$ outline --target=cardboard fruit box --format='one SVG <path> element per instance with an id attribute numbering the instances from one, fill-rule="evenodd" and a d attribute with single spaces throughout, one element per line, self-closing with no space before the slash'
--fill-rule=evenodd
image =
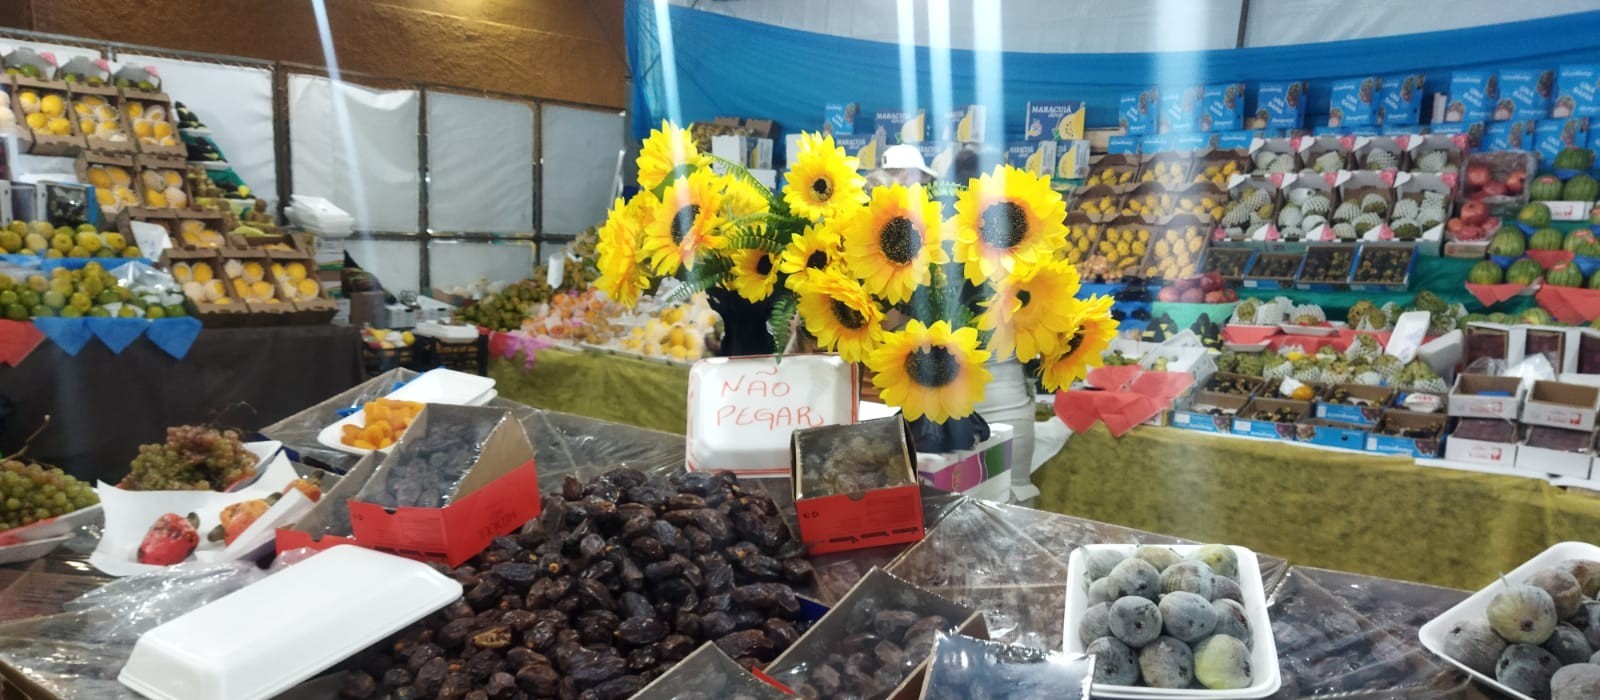
<path id="1" fill-rule="evenodd" d="M 32 134 L 32 147 L 27 151 L 35 155 L 73 157 L 85 148 L 86 142 L 70 106 L 68 84 L 61 81 L 47 81 L 18 76 L 13 76 L 13 111 L 16 115 L 19 130 L 26 129 Z M 20 106 L 21 94 L 31 92 L 37 95 L 42 104 L 50 96 L 62 101 L 63 113 L 59 116 L 67 122 L 68 134 L 53 134 L 47 129 L 33 129 L 26 124 L 26 116 Z"/>
<path id="2" fill-rule="evenodd" d="M 79 182 L 87 183 L 95 188 L 95 195 L 103 215 L 108 219 L 117 219 L 119 213 L 125 209 L 139 206 L 137 186 L 134 182 L 135 164 L 133 156 L 91 150 L 80 154 L 75 163 L 75 173 Z"/>
<path id="3" fill-rule="evenodd" d="M 318 551 L 342 544 L 361 545 L 354 537 L 348 511 L 348 503 L 372 477 L 385 455 L 379 452 L 368 452 L 331 489 L 327 490 L 313 507 L 291 526 L 279 528 L 276 532 L 275 548 L 278 554 L 300 548 L 308 548 Z"/>
<path id="4" fill-rule="evenodd" d="M 79 82 L 69 84 L 69 91 L 74 119 L 79 120 L 79 128 L 85 139 L 87 148 L 91 151 L 106 153 L 131 154 L 136 151 L 136 144 L 126 122 L 123 121 L 120 106 L 120 96 L 116 88 L 109 86 L 95 86 Z M 88 116 L 90 123 L 99 123 L 99 118 L 77 112 L 77 106 L 86 97 L 97 98 L 109 112 L 109 118 L 106 122 L 114 125 L 114 131 L 97 130 L 92 133 L 82 128 L 85 124 L 81 121 Z"/>
<path id="5" fill-rule="evenodd" d="M 158 214 L 177 216 L 177 210 L 187 210 L 192 202 L 185 177 L 186 163 L 181 157 L 175 158 L 147 154 L 134 157 L 138 170 L 134 179 L 137 186 L 141 209 L 153 210 Z"/>
<path id="6" fill-rule="evenodd" d="M 138 145 L 139 151 L 144 154 L 182 159 L 187 158 L 187 148 L 179 134 L 175 111 L 169 96 L 164 93 L 146 91 L 125 87 L 120 89 L 122 94 L 122 115 L 124 123 Z"/>
<path id="7" fill-rule="evenodd" d="M 1529 425 L 1538 425 L 1564 429 L 1589 431 L 1595 428 L 1597 407 L 1600 407 L 1600 388 L 1593 386 L 1546 381 L 1536 381 L 1525 399 L 1522 411 L 1522 422 Z"/>
<path id="8" fill-rule="evenodd" d="M 1311 414 L 1312 402 L 1259 397 L 1259 395 L 1238 411 L 1233 420 L 1233 433 L 1263 438 L 1296 441 L 1303 439 L 1299 426 L 1300 420 Z M 1293 421 L 1277 421 L 1257 419 L 1252 416 L 1263 411 L 1277 411 L 1283 409 L 1287 409 L 1293 412 Z"/>
<path id="9" fill-rule="evenodd" d="M 199 301 L 186 291 L 184 304 L 188 314 L 198 319 L 207 327 L 241 327 L 249 324 L 249 309 L 241 300 L 233 300 L 225 304 L 214 303 L 210 301 Z M 160 265 L 170 271 L 179 262 L 190 264 L 203 263 L 212 267 L 214 279 L 221 280 L 223 285 L 227 288 L 222 259 L 217 251 L 211 249 L 185 250 L 178 248 L 169 248 L 161 254 Z"/>
<path id="10" fill-rule="evenodd" d="M 791 475 L 802 542 L 812 555 L 918 541 L 924 537 L 923 512 L 916 468 L 916 453 L 908 424 L 898 415 L 889 418 L 795 430 L 790 439 Z M 838 474 L 831 480 L 824 478 L 826 468 L 850 460 L 855 464 L 875 465 L 882 471 Z M 878 449 L 856 455 L 841 452 Z M 880 482 L 884 485 L 859 487 Z"/>
<path id="11" fill-rule="evenodd" d="M 709 697 L 746 698 L 750 700 L 782 700 L 793 697 L 792 693 L 759 670 L 748 670 L 721 651 L 714 642 L 708 641 L 632 696 L 633 700 L 673 700 L 696 693 Z"/>
<path id="12" fill-rule="evenodd" d="M 809 675 L 809 669 L 840 650 L 841 641 L 850 637 L 850 630 L 864 627 L 872 629 L 872 613 L 888 609 L 910 610 L 920 618 L 935 615 L 945 619 L 953 629 L 942 629 L 937 632 L 959 634 L 986 640 L 989 635 L 985 620 L 981 612 L 959 604 L 874 567 L 825 615 L 781 655 L 765 668 L 768 676 L 801 694 Z M 928 664 L 928 655 L 918 658 L 908 658 L 907 663 L 917 662 L 893 690 L 882 696 L 888 700 L 911 700 L 920 696 Z"/>
<path id="13" fill-rule="evenodd" d="M 457 566 L 481 551 L 496 537 L 508 534 L 539 515 L 541 505 L 533 448 L 521 423 L 504 409 L 428 404 L 349 505 L 352 533 L 362 545 L 402 556 Z M 398 495 L 406 495 L 413 483 L 453 481 L 436 505 L 394 505 L 398 500 L 388 494 L 392 483 Z M 471 441 L 473 458 L 465 465 L 449 464 L 436 469 L 425 464 L 429 454 L 439 454 L 443 441 Z"/>
<path id="14" fill-rule="evenodd" d="M 1371 426 L 1377 423 L 1385 407 L 1395 399 L 1397 392 L 1392 388 L 1358 384 L 1338 384 L 1330 387 L 1320 395 L 1315 412 L 1317 418 L 1362 426 Z"/>
<path id="15" fill-rule="evenodd" d="M 1395 409 L 1386 411 L 1367 439 L 1365 448 L 1368 452 L 1426 458 L 1432 458 L 1440 455 L 1448 416 L 1440 414 L 1420 413 Z M 1387 434 L 1391 431 L 1431 429 L 1435 431 L 1432 437 L 1411 437 Z"/>
<path id="16" fill-rule="evenodd" d="M 1517 461 L 1521 428 L 1515 421 L 1488 418 L 1454 418 L 1454 425 L 1445 445 L 1444 459 L 1453 461 L 1509 468 L 1514 467 Z"/>
<path id="17" fill-rule="evenodd" d="M 1479 418 L 1497 418 L 1514 421 L 1519 418 L 1523 395 L 1520 378 L 1464 373 L 1457 376 L 1456 381 L 1450 392 L 1448 402 L 1448 414 L 1454 417 Z"/>
<path id="18" fill-rule="evenodd" d="M 1233 417 L 1250 401 L 1250 397 L 1207 391 L 1201 391 L 1196 393 L 1192 401 L 1185 406 L 1173 408 L 1170 424 L 1174 427 L 1201 432 L 1230 434 L 1233 430 Z"/>

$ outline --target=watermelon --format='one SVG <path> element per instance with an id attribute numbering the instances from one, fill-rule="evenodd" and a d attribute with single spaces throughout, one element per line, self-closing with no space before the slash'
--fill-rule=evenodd
<path id="1" fill-rule="evenodd" d="M 1530 198 L 1534 201 L 1552 201 L 1561 199 L 1562 184 L 1561 180 L 1553 174 L 1545 174 L 1537 177 L 1528 184 L 1526 188 Z"/>
<path id="2" fill-rule="evenodd" d="M 1567 170 L 1588 171 L 1593 164 L 1594 156 L 1593 152 L 1585 148 L 1568 147 L 1561 150 L 1553 162 L 1552 167 L 1559 170 Z"/>
<path id="3" fill-rule="evenodd" d="M 1552 325 L 1554 319 L 1545 309 L 1538 307 L 1531 307 L 1522 312 L 1517 319 L 1518 323 L 1529 325 Z"/>
<path id="4" fill-rule="evenodd" d="M 1518 213 L 1517 221 L 1522 224 L 1534 228 L 1541 228 L 1549 225 L 1551 214 L 1549 207 L 1541 202 L 1533 202 L 1524 206 Z"/>
<path id="5" fill-rule="evenodd" d="M 1533 250 L 1560 250 L 1563 242 L 1563 236 L 1559 230 L 1552 228 L 1539 228 L 1529 238 L 1528 247 Z"/>
<path id="6" fill-rule="evenodd" d="M 1590 276 L 1587 287 L 1590 289 L 1600 290 L 1600 271 L 1598 271 Z M 1594 320 L 1600 321 L 1600 317 L 1598 317 Z"/>
<path id="7" fill-rule="evenodd" d="M 1468 281 L 1474 284 L 1500 284 L 1504 277 L 1504 272 L 1497 263 L 1487 260 L 1483 260 L 1474 265 L 1469 272 Z"/>
<path id="8" fill-rule="evenodd" d="M 1569 179 L 1562 188 L 1562 199 L 1569 201 L 1593 201 L 1600 197 L 1600 182 L 1588 174 L 1580 174 Z"/>
<path id="9" fill-rule="evenodd" d="M 1531 259 L 1524 258 L 1514 262 L 1506 272 L 1505 281 L 1511 283 L 1521 285 L 1528 285 L 1533 283 L 1543 274 L 1543 270 L 1539 263 Z"/>
<path id="10" fill-rule="evenodd" d="M 1582 287 L 1585 281 L 1582 272 L 1572 263 L 1562 263 L 1545 272 L 1545 282 L 1553 286 L 1568 287 Z"/>
<path id="11" fill-rule="evenodd" d="M 1498 324 L 1507 325 L 1514 323 L 1517 320 L 1509 314 L 1498 312 L 1494 312 L 1489 315 L 1489 322 Z"/>
<path id="12" fill-rule="evenodd" d="M 1595 241 L 1591 240 L 1580 244 L 1574 251 L 1576 256 L 1589 258 L 1600 258 L 1600 241 Z"/>
<path id="13" fill-rule="evenodd" d="M 1586 244 L 1593 244 L 1596 240 L 1594 235 L 1591 231 L 1584 229 L 1577 229 L 1567 234 L 1561 249 L 1575 253 Z"/>
<path id="14" fill-rule="evenodd" d="M 1519 229 L 1513 226 L 1502 226 L 1494 235 L 1490 242 L 1488 250 L 1489 255 L 1514 258 L 1522 256 L 1526 248 L 1527 236 Z"/>

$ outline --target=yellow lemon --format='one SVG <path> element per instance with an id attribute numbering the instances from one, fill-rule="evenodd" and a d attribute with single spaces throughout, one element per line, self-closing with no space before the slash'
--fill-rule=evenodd
<path id="1" fill-rule="evenodd" d="M 72 123 L 66 118 L 57 116 L 49 119 L 47 126 L 48 131 L 53 135 L 62 136 L 70 136 L 72 132 Z"/>
<path id="2" fill-rule="evenodd" d="M 140 138 L 148 138 L 152 136 L 153 130 L 152 124 L 149 120 L 139 119 L 134 122 L 134 134 Z"/>
<path id="3" fill-rule="evenodd" d="M 91 116 L 93 111 L 93 107 L 85 101 L 80 101 L 74 105 L 74 112 L 80 116 Z"/>
<path id="4" fill-rule="evenodd" d="M 35 131 L 41 131 L 47 129 L 49 118 L 44 114 L 37 112 L 26 114 L 25 121 L 29 128 Z"/>
<path id="5" fill-rule="evenodd" d="M 161 121 L 155 123 L 153 127 L 153 135 L 158 138 L 165 138 L 169 137 L 174 133 L 170 122 Z"/>
<path id="6" fill-rule="evenodd" d="M 19 105 L 24 114 L 33 114 L 40 112 L 40 100 L 37 92 L 30 90 L 22 90 L 17 96 Z"/>
<path id="7" fill-rule="evenodd" d="M 125 112 L 130 119 L 137 119 L 143 117 L 144 109 L 142 103 L 136 102 L 128 102 L 125 106 Z"/>
<path id="8" fill-rule="evenodd" d="M 65 106 L 60 96 L 55 94 L 46 94 L 40 101 L 40 110 L 46 114 L 53 117 L 61 116 L 64 112 Z"/>
<path id="9" fill-rule="evenodd" d="M 131 184 L 131 176 L 127 170 L 119 166 L 109 166 L 104 169 L 109 173 L 112 184 L 119 186 L 127 186 Z"/>
<path id="10" fill-rule="evenodd" d="M 113 191 L 118 201 L 124 204 L 131 205 L 137 205 L 139 201 L 138 197 L 131 188 L 124 186 L 113 185 Z"/>
<path id="11" fill-rule="evenodd" d="M 110 191 L 112 190 L 97 187 L 96 192 L 96 198 L 98 203 L 103 207 L 111 207 L 115 205 L 116 201 L 115 195 Z"/>

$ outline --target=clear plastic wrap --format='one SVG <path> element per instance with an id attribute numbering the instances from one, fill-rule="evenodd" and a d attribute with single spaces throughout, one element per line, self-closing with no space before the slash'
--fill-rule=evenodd
<path id="1" fill-rule="evenodd" d="M 792 697 L 751 674 L 719 650 L 714 643 L 708 642 L 633 697 L 637 700 L 781 700 Z"/>
<path id="2" fill-rule="evenodd" d="M 1465 677 L 1431 656 L 1418 642 L 1412 616 L 1397 617 L 1394 606 L 1408 602 L 1428 610 L 1448 608 L 1461 594 L 1454 592 L 1429 592 L 1426 587 L 1354 576 L 1343 581 L 1320 574 L 1313 575 L 1296 567 L 1288 571 L 1269 602 L 1274 637 L 1279 653 L 1283 684 L 1275 698 L 1443 698 L 1465 687 Z M 1337 588 L 1349 588 L 1342 599 L 1316 580 L 1320 577 Z M 1379 615 L 1376 621 L 1346 603 L 1355 600 L 1362 610 Z M 1402 602 L 1384 603 L 1374 599 L 1391 593 Z M 1351 588 L 1359 580 L 1366 580 L 1367 589 Z"/>
<path id="3" fill-rule="evenodd" d="M 440 508 L 454 501 L 458 489 L 478 464 L 491 434 L 513 420 L 508 412 L 500 409 L 433 404 L 425 408 L 372 477 L 355 497 L 359 501 L 390 507 Z"/>
<path id="4" fill-rule="evenodd" d="M 140 634 L 263 578 L 266 574 L 250 563 L 226 562 L 217 564 L 176 566 L 149 574 L 126 577 L 84 595 L 64 605 L 62 614 L 31 618 L 0 625 L 0 660 L 43 690 L 63 698 L 139 698 L 115 680 Z"/>
<path id="5" fill-rule="evenodd" d="M 1088 700 L 1093 677 L 1094 658 L 1086 655 L 1071 655 L 1058 651 L 1045 652 L 1034 648 L 1008 645 L 957 635 L 941 636 L 938 640 L 922 696 L 930 700 L 964 700 L 981 697 L 997 700 L 1048 698 L 1063 700 Z"/>
<path id="6" fill-rule="evenodd" d="M 318 434 L 326 427 L 367 403 L 383 397 L 402 384 L 416 377 L 418 373 L 400 367 L 379 375 L 264 428 L 260 432 L 269 439 L 281 441 L 286 446 L 299 453 L 302 461 L 343 473 L 354 466 L 360 456 L 325 447 L 318 442 Z"/>

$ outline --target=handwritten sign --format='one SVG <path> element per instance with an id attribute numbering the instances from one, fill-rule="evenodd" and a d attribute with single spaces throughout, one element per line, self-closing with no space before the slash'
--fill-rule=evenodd
<path id="1" fill-rule="evenodd" d="M 789 355 L 778 361 L 771 357 L 743 358 L 715 358 L 702 361 L 691 370 L 688 400 L 688 468 L 698 470 L 731 470 L 743 475 L 779 475 L 788 473 L 790 435 L 796 429 L 855 422 L 857 391 L 853 367 L 833 355 Z"/>

